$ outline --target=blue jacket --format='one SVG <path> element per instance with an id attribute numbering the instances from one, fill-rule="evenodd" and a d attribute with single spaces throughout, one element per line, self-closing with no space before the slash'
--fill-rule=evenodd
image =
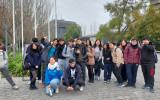
<path id="1" fill-rule="evenodd" d="M 58 81 L 61 81 L 61 77 L 63 74 L 63 72 L 60 67 L 58 66 L 55 66 L 57 67 L 52 70 L 47 67 L 46 69 L 45 76 L 45 84 L 48 86 L 50 84 L 51 80 L 56 79 L 56 78 L 60 80 Z M 60 71 L 57 71 L 57 68 L 59 67 L 60 69 Z"/>

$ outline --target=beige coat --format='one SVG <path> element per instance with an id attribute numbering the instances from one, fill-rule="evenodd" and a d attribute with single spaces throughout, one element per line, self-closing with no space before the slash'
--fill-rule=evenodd
<path id="1" fill-rule="evenodd" d="M 120 48 L 118 48 L 116 49 L 116 47 L 116 45 L 112 50 L 111 52 L 113 63 L 115 63 L 118 68 L 120 65 L 120 64 L 124 64 L 123 54 Z M 115 53 L 115 49 L 117 50 L 116 51 Z"/>
<path id="2" fill-rule="evenodd" d="M 89 53 L 87 54 L 88 56 L 89 61 L 85 64 L 89 65 L 95 65 L 95 50 L 92 46 L 92 53 L 90 47 L 87 47 Z"/>

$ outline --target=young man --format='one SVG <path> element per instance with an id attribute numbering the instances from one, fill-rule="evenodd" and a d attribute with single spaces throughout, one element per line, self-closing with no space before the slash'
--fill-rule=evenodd
<path id="1" fill-rule="evenodd" d="M 1 71 L 2 75 L 4 75 L 4 76 L 9 83 L 12 87 L 13 89 L 17 90 L 19 88 L 14 82 L 9 73 L 9 71 L 6 67 L 6 66 L 8 62 L 7 63 L 8 59 L 6 52 L 1 49 L 0 50 L 0 62 L 1 60 L 0 65 L 0 73 Z"/>
<path id="2" fill-rule="evenodd" d="M 54 39 L 53 42 L 46 42 L 45 40 L 49 39 L 47 38 L 49 37 L 43 37 L 41 40 L 41 42 L 45 47 L 42 54 L 41 55 L 41 59 L 43 63 L 43 68 L 42 73 L 43 71 L 42 76 L 42 81 L 43 85 L 42 83 L 42 88 L 46 87 L 45 86 L 45 72 L 49 62 L 50 57 L 55 57 L 55 55 L 56 47 L 58 43 L 58 39 Z"/>
<path id="3" fill-rule="evenodd" d="M 113 63 L 113 72 L 118 81 L 118 83 L 117 87 L 123 87 L 124 86 L 121 73 L 124 62 L 123 55 L 122 51 L 120 50 L 121 49 L 116 47 L 116 43 L 112 42 L 111 43 L 110 41 L 109 46 L 111 50 L 111 52 Z"/>
<path id="4" fill-rule="evenodd" d="M 142 43 L 141 56 L 141 60 L 142 70 L 144 78 L 145 84 L 146 85 L 142 86 L 143 89 L 148 88 L 150 88 L 150 92 L 154 93 L 152 92 L 154 92 L 153 86 L 154 88 L 154 82 L 155 66 L 155 57 L 154 55 L 155 51 L 154 47 L 151 43 L 149 38 L 148 37 L 144 37 Z"/>
<path id="5" fill-rule="evenodd" d="M 58 65 L 63 69 L 65 69 L 65 58 L 62 54 L 63 50 L 66 46 L 64 40 L 65 39 L 59 39 L 59 45 L 57 46 L 55 56 L 56 60 L 58 60 Z"/>
<path id="6" fill-rule="evenodd" d="M 130 41 L 132 42 L 125 48 L 124 55 L 124 61 L 126 65 L 127 79 L 128 77 L 128 84 L 124 87 L 131 87 L 131 86 L 135 88 L 136 88 L 136 80 L 138 67 L 141 63 L 141 50 L 139 46 L 138 47 L 138 42 L 136 38 L 134 38 Z"/>
<path id="7" fill-rule="evenodd" d="M 38 38 L 32 38 L 32 43 L 36 44 L 38 49 L 38 52 L 39 50 L 41 55 L 43 48 L 39 43 L 38 45 Z M 37 74 L 38 78 L 38 82 L 41 83 L 43 82 L 39 80 L 41 80 L 41 64 L 38 68 Z M 29 53 L 31 49 L 31 44 L 27 49 L 26 53 L 28 54 Z M 31 77 L 32 74 L 30 72 L 30 81 L 31 79 L 32 75 Z"/>
<path id="8" fill-rule="evenodd" d="M 66 58 L 65 61 L 65 65 L 63 69 L 63 73 L 65 76 L 65 71 L 69 66 L 69 59 L 73 58 L 74 59 L 75 59 L 74 54 L 74 43 L 73 45 L 74 40 L 72 39 L 70 39 L 69 44 L 69 45 L 64 47 L 62 54 L 62 56 Z"/>
<path id="9" fill-rule="evenodd" d="M 88 51 L 85 45 L 83 44 L 81 39 L 78 39 L 77 42 L 77 46 L 75 48 L 75 53 L 77 64 L 79 64 L 81 68 L 82 72 L 83 80 L 85 82 L 85 68 L 86 70 L 85 66 L 85 62 L 89 61 L 88 60 L 88 56 L 86 54 Z M 84 83 L 84 84 L 85 84 L 86 83 Z"/>
<path id="10" fill-rule="evenodd" d="M 69 91 L 73 91 L 75 89 L 76 85 L 80 85 L 79 86 L 80 91 L 83 91 L 83 83 L 84 83 L 82 78 L 81 77 L 81 69 L 79 65 L 77 64 L 76 64 L 75 60 L 71 58 L 69 61 L 69 68 L 66 69 L 65 76 L 63 81 L 63 85 L 66 86 L 67 86 L 67 90 Z"/>

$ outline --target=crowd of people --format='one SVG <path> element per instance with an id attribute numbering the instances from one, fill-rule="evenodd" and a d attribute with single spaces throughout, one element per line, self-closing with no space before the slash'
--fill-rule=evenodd
<path id="1" fill-rule="evenodd" d="M 42 84 L 42 88 L 46 88 L 46 94 L 52 96 L 53 93 L 59 93 L 59 86 L 62 80 L 62 84 L 67 87 L 67 91 L 73 91 L 78 84 L 80 92 L 81 90 L 82 92 L 86 83 L 86 69 L 88 69 L 88 83 L 93 84 L 95 80 L 100 80 L 100 76 L 103 69 L 104 71 L 104 83 L 109 84 L 111 83 L 111 79 L 112 71 L 117 80 L 117 87 L 131 87 L 136 88 L 136 81 L 137 73 L 139 65 L 141 65 L 144 78 L 144 86 L 142 86 L 143 89 L 150 88 L 150 92 L 154 93 L 154 84 L 155 64 L 157 61 L 155 48 L 150 41 L 149 37 L 144 37 L 140 43 L 136 38 L 131 39 L 129 43 L 127 40 L 122 40 L 118 43 L 113 41 L 106 43 L 102 44 L 100 40 L 96 40 L 92 46 L 92 42 L 89 39 L 84 42 L 81 38 L 69 39 L 69 43 L 65 43 L 64 39 L 55 39 L 51 42 L 47 42 L 48 37 L 43 37 L 41 40 L 41 44 L 43 44 L 44 48 L 39 44 L 37 38 L 32 39 L 33 43 L 28 47 L 27 52 L 27 58 L 30 65 L 30 85 L 29 89 L 31 90 L 38 89 L 35 84 L 37 75 L 40 82 L 41 78 L 41 63 L 43 67 L 42 70 Z M 16 84 L 12 84 L 13 88 Z M 0 71 L 2 70 L 0 66 Z M 124 83 L 127 82 L 127 84 Z"/>

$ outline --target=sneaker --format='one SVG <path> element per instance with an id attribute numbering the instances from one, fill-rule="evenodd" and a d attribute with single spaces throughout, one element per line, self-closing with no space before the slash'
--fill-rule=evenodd
<path id="1" fill-rule="evenodd" d="M 30 85 L 31 82 L 30 81 L 26 84 Z"/>
<path id="2" fill-rule="evenodd" d="M 35 86 L 33 86 L 33 89 L 37 90 L 38 88 Z"/>
<path id="3" fill-rule="evenodd" d="M 104 81 L 105 85 L 107 82 L 108 81 Z"/>
<path id="4" fill-rule="evenodd" d="M 131 86 L 134 88 L 136 88 L 136 85 L 134 84 Z"/>
<path id="5" fill-rule="evenodd" d="M 99 81 L 100 80 L 100 76 L 97 76 L 97 80 Z"/>
<path id="6" fill-rule="evenodd" d="M 55 88 L 55 93 L 58 94 L 59 92 L 59 86 L 56 90 Z"/>
<path id="7" fill-rule="evenodd" d="M 16 85 L 12 87 L 14 90 L 18 90 L 20 88 Z"/>
<path id="8" fill-rule="evenodd" d="M 116 86 L 119 87 L 123 87 L 126 86 L 122 83 L 120 83 Z"/>
<path id="9" fill-rule="evenodd" d="M 83 86 L 79 87 L 79 89 L 82 93 L 83 90 Z"/>
<path id="10" fill-rule="evenodd" d="M 111 83 L 110 82 L 110 78 L 108 81 L 107 79 L 107 84 Z"/>
<path id="11" fill-rule="evenodd" d="M 143 88 L 141 89 L 150 88 L 150 85 L 148 84 L 141 87 Z"/>
<path id="12" fill-rule="evenodd" d="M 128 84 L 123 87 L 132 87 L 130 86 L 132 85 Z"/>
<path id="13" fill-rule="evenodd" d="M 150 88 L 150 92 L 153 93 L 154 93 L 154 89 L 152 88 Z"/>
<path id="14" fill-rule="evenodd" d="M 42 88 L 45 88 L 45 84 L 42 84 Z"/>
<path id="15" fill-rule="evenodd" d="M 40 80 L 37 81 L 39 82 L 37 83 L 42 84 L 42 81 Z"/>
<path id="16" fill-rule="evenodd" d="M 94 79 L 98 78 L 97 77 L 97 75 L 94 75 Z"/>

